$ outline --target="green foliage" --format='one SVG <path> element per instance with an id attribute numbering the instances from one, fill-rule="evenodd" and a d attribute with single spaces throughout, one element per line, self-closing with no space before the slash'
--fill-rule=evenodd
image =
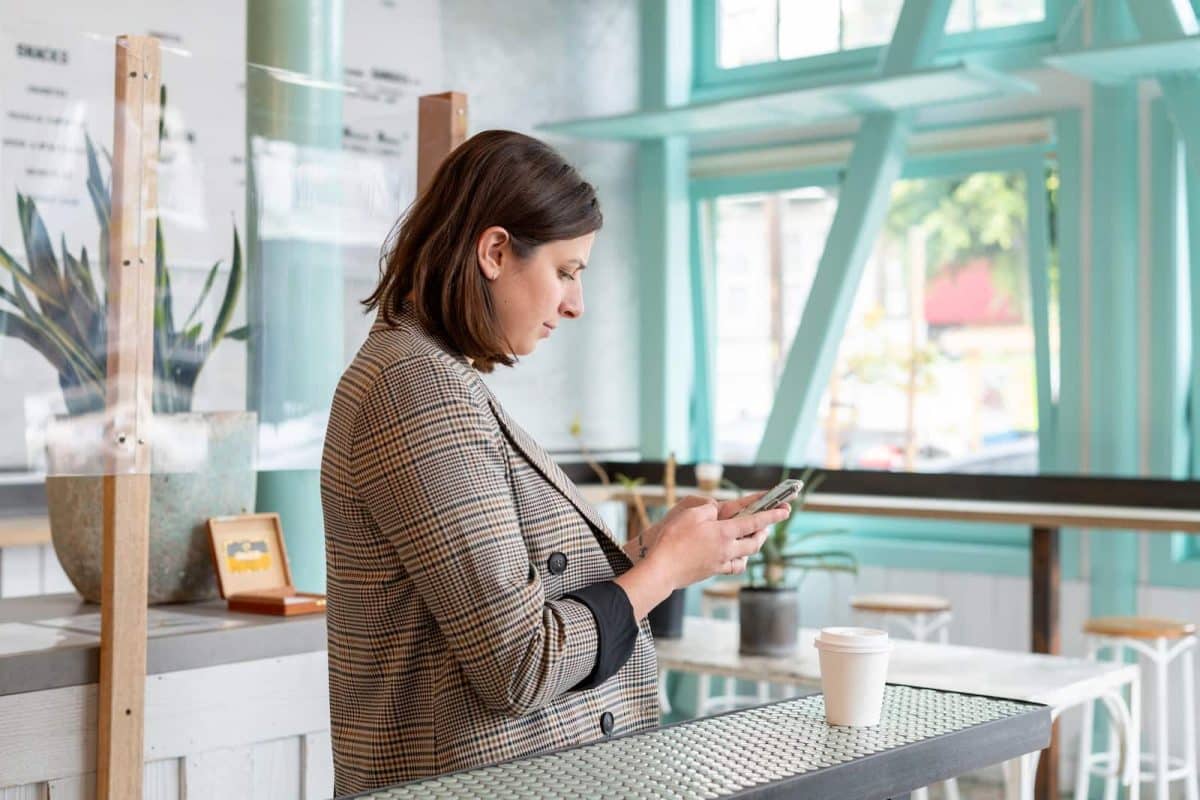
<path id="1" fill-rule="evenodd" d="M 992 263 L 992 277 L 998 289 L 1013 300 L 1013 307 L 1023 314 L 1027 306 L 1027 264 L 1022 256 L 1027 242 L 1028 216 L 1024 173 L 978 172 L 960 177 L 905 180 L 895 185 L 885 226 L 888 237 L 901 242 L 916 228 L 927 233 L 925 274 L 932 275 L 946 268 L 957 269 L 980 257 Z"/>
<path id="2" fill-rule="evenodd" d="M 68 248 L 65 236 L 61 237 L 57 254 L 33 198 L 18 192 L 17 205 L 26 258 L 23 265 L 0 246 L 0 266 L 12 276 L 11 289 L 0 285 L 0 333 L 24 341 L 40 353 L 57 371 L 66 406 L 73 415 L 96 411 L 104 407 L 107 345 L 107 287 L 110 269 L 109 259 L 111 188 L 102 176 L 99 159 L 90 137 L 86 137 L 87 189 L 99 225 L 98 282 L 86 246 L 75 256 Z M 216 282 L 220 260 L 211 267 L 198 299 L 182 325 L 176 326 L 172 290 L 160 220 L 156 225 L 153 410 L 160 413 L 190 411 L 195 383 L 210 353 L 225 338 L 245 340 L 248 329 L 228 330 L 244 276 L 239 234 L 234 226 L 232 263 L 219 309 L 207 335 L 198 316 Z M 167 92 L 164 86 L 160 98 L 164 118 Z M 111 174 L 111 158 L 105 153 L 105 158 Z M 164 133 L 160 124 L 159 144 Z"/>

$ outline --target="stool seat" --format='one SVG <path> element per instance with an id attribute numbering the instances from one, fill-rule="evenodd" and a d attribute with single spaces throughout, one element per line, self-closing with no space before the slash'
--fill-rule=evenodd
<path id="1" fill-rule="evenodd" d="M 942 596 L 894 593 L 882 593 L 855 596 L 850 599 L 850 606 L 856 610 L 880 613 L 915 614 L 940 612 L 951 610 L 951 603 Z"/>
<path id="2" fill-rule="evenodd" d="M 1178 639 L 1195 634 L 1196 626 L 1192 623 L 1164 618 L 1135 616 L 1115 616 L 1088 619 L 1084 626 L 1085 633 L 1096 635 L 1144 639 Z"/>
<path id="3" fill-rule="evenodd" d="M 736 600 L 739 594 L 742 583 L 728 580 L 715 582 L 704 587 L 702 591 L 703 595 L 710 598 L 722 600 Z"/>

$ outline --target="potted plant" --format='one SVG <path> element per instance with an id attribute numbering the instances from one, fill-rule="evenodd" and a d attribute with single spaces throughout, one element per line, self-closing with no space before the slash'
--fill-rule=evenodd
<path id="1" fill-rule="evenodd" d="M 99 602 L 102 553 L 101 505 L 102 477 L 106 468 L 104 423 L 108 330 L 106 284 L 109 273 L 111 185 L 103 176 L 97 150 L 86 136 L 87 190 L 99 227 L 99 245 L 94 262 L 85 246 L 75 256 L 62 235 L 57 253 L 34 199 L 18 192 L 17 206 L 25 253 L 25 264 L 0 247 L 0 265 L 12 278 L 11 289 L 0 285 L 0 333 L 21 340 L 42 355 L 56 370 L 68 415 L 54 419 L 46 430 L 47 498 L 53 545 L 68 577 L 86 600 Z M 203 524 L 211 516 L 252 511 L 255 502 L 254 451 L 257 433 L 256 415 L 248 412 L 191 414 L 194 386 L 211 352 L 225 339 L 246 339 L 247 328 L 229 330 L 243 279 L 242 253 L 235 226 L 230 270 L 217 312 L 206 330 L 205 303 L 217 283 L 222 261 L 213 264 L 189 313 L 178 323 L 160 221 L 156 226 L 153 411 L 151 444 L 152 475 L 149 602 L 178 602 L 215 597 L 216 585 Z M 166 132 L 159 123 L 160 150 Z M 159 98 L 165 113 L 166 87 Z M 111 158 L 104 154 L 111 173 Z"/>
<path id="2" fill-rule="evenodd" d="M 857 561 L 850 552 L 810 550 L 804 544 L 815 539 L 839 534 L 845 531 L 833 529 L 810 531 L 800 535 L 792 533 L 808 494 L 823 482 L 824 476 L 810 469 L 801 476 L 804 483 L 802 491 L 792 502 L 792 515 L 772 530 L 759 553 L 748 561 L 745 584 L 738 593 L 739 633 L 739 651 L 744 655 L 787 656 L 795 650 L 800 625 L 799 590 L 804 577 L 811 571 L 843 572 L 857 574 Z"/>

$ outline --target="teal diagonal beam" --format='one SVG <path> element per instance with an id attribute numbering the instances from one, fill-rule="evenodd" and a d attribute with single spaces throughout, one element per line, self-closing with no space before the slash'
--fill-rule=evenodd
<path id="1" fill-rule="evenodd" d="M 1128 8 L 1143 39 L 1157 41 L 1182 38 L 1195 34 L 1200 29 L 1195 12 L 1189 3 L 1170 0 L 1126 0 Z M 1174 120 L 1187 149 L 1193 153 L 1200 153 L 1200 75 L 1193 73 L 1168 73 L 1157 78 L 1171 116 Z M 1200 170 L 1200 159 L 1190 159 L 1191 168 Z"/>
<path id="2" fill-rule="evenodd" d="M 852 303 L 871 249 L 881 229 L 890 200 L 890 188 L 899 175 L 911 129 L 911 117 L 908 112 L 871 114 L 863 117 L 839 195 L 839 201 L 801 320 L 783 371 L 756 458 L 757 463 L 797 463 L 803 460 L 803 451 L 814 429 L 819 401 L 830 376 Z M 906 0 L 891 43 L 881 59 L 881 70 L 884 75 L 910 70 L 931 63 L 940 42 L 951 0 Z"/>

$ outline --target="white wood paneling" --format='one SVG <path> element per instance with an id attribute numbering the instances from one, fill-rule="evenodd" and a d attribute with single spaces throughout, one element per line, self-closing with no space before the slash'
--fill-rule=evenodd
<path id="1" fill-rule="evenodd" d="M 148 677 L 146 692 L 145 759 L 150 762 L 289 737 L 328 729 L 327 653 L 322 651 L 276 659 L 238 663 Z M 96 686 L 90 686 L 0 696 L 0 770 L 5 784 L 16 785 L 86 774 L 95 770 Z"/>
<path id="2" fill-rule="evenodd" d="M 0 788 L 0 800 L 47 800 L 46 785 L 43 783 L 7 788 Z"/>
<path id="3" fill-rule="evenodd" d="M 333 768 L 331 744 L 331 737 L 328 731 L 308 733 L 302 737 L 301 752 L 302 756 L 303 800 L 325 800 L 333 795 Z"/>
<path id="4" fill-rule="evenodd" d="M 96 778 L 95 773 L 86 773 L 88 774 L 48 781 L 48 800 L 95 800 L 95 786 Z M 147 798 L 151 797 L 148 792 Z"/>
<path id="5" fill-rule="evenodd" d="M 253 759 L 251 748 L 215 750 L 189 755 L 184 758 L 182 797 L 186 800 L 205 800 L 221 798 L 253 798 Z"/>
<path id="6" fill-rule="evenodd" d="M 272 741 L 257 743 L 251 747 L 253 768 L 251 797 L 255 800 L 300 800 L 302 783 L 301 776 L 302 763 L 301 752 L 301 737 L 296 736 Z"/>
<path id="7" fill-rule="evenodd" d="M 148 676 L 146 714 L 146 757 L 157 759 L 227 747 L 235 747 L 329 728 L 327 654 L 322 651 L 282 658 L 223 665 L 202 669 Z M 188 720 L 188 725 L 179 724 L 180 718 Z"/>

